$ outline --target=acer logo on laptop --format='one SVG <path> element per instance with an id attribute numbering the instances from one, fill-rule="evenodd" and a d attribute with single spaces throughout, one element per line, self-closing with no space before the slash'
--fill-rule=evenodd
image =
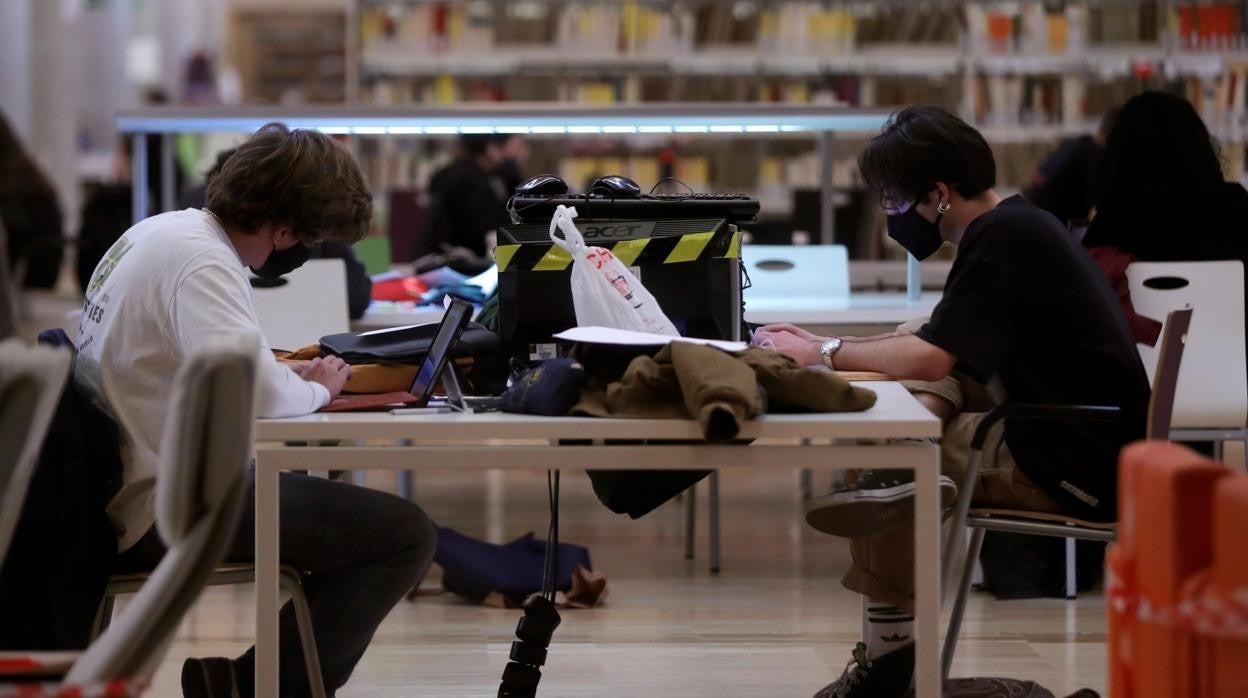
<path id="1" fill-rule="evenodd" d="M 586 240 L 609 240 L 634 239 L 652 236 L 655 223 L 651 221 L 641 221 L 639 222 L 586 223 L 577 224 Z"/>

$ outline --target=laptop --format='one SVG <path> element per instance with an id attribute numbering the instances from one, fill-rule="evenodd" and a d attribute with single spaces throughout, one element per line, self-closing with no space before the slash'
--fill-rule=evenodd
<path id="1" fill-rule="evenodd" d="M 439 378 L 442 377 L 452 404 L 461 398 L 456 372 L 450 360 L 450 354 L 471 317 L 473 305 L 465 301 L 454 299 L 442 318 L 437 331 L 408 391 L 374 394 L 349 395 L 337 397 L 319 411 L 327 412 L 371 411 L 397 407 L 423 407 L 427 405 Z"/>

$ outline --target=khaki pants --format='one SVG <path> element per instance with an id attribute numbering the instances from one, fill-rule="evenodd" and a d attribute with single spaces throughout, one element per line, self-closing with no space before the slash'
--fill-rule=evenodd
<path id="1" fill-rule="evenodd" d="M 873 600 L 894 605 L 913 613 L 914 577 L 914 522 L 907 522 L 874 536 L 851 539 L 852 566 L 841 580 L 844 586 Z M 945 424 L 941 444 L 941 471 L 961 487 L 969 460 L 971 440 L 977 427 L 994 403 L 980 383 L 955 375 L 938 382 L 902 381 L 911 393 L 935 395 L 951 404 L 956 414 Z M 973 506 L 1008 508 L 1062 514 L 1062 508 L 1020 471 L 996 429 L 996 435 L 984 445 L 984 458 L 972 495 Z M 905 332 L 910 327 L 904 326 L 898 332 Z"/>

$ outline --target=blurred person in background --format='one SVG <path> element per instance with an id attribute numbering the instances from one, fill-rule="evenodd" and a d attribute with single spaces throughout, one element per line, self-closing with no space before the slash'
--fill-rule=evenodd
<path id="1" fill-rule="evenodd" d="M 1114 286 L 1137 341 L 1154 344 L 1161 329 L 1160 318 L 1144 318 L 1134 315 L 1124 270 L 1133 261 L 1190 261 L 1241 260 L 1248 268 L 1248 193 L 1240 183 L 1225 181 L 1217 145 L 1200 116 L 1188 101 L 1176 95 L 1153 91 L 1138 95 L 1122 105 L 1107 135 L 1105 147 L 1095 166 L 1091 197 L 1095 210 L 1083 242 Z"/>
<path id="2" fill-rule="evenodd" d="M 84 293 L 92 273 L 107 251 L 133 223 L 132 191 L 133 141 L 129 134 L 122 134 L 114 155 L 112 181 L 93 184 L 88 190 L 81 209 L 76 268 L 76 275 L 81 289 Z M 146 134 L 146 150 L 148 201 L 149 212 L 159 211 L 161 203 L 160 184 L 163 178 L 164 159 L 162 152 L 165 143 L 159 134 Z M 162 105 L 168 102 L 166 94 L 160 89 L 149 89 L 144 96 L 144 102 L 149 105 Z M 185 176 L 175 157 L 173 161 L 174 196 L 185 187 Z"/>
<path id="3" fill-rule="evenodd" d="M 309 251 L 309 259 L 342 259 L 346 267 L 348 304 L 350 317 L 355 320 L 363 316 L 371 301 L 372 282 L 363 264 L 357 259 L 351 246 L 334 240 L 326 240 L 317 245 L 312 246 Z M 213 167 L 206 173 L 204 183 L 190 187 L 183 194 L 179 201 L 178 209 L 203 209 L 205 200 L 205 192 L 211 181 L 220 171 L 223 165 L 237 149 L 230 149 L 219 152 Z"/>
<path id="4" fill-rule="evenodd" d="M 511 135 L 473 135 L 462 135 L 458 144 L 459 151 L 455 159 L 432 176 L 429 187 L 432 206 L 431 215 L 430 240 L 420 248 L 420 254 L 448 252 L 455 248 L 462 248 L 489 267 L 488 255 L 495 241 L 496 228 L 511 221 L 506 209 L 507 201 L 522 178 L 523 158 L 527 156 L 527 148 L 522 139 Z M 474 267 L 469 259 L 464 265 Z"/>
<path id="5" fill-rule="evenodd" d="M 7 254 L 14 271 L 22 270 L 24 287 L 49 289 L 55 286 L 63 257 L 63 217 L 55 190 L 21 143 L 6 119 L 0 113 L 0 220 L 7 231 Z"/>
<path id="6" fill-rule="evenodd" d="M 1091 187 L 1094 166 L 1104 146 L 1107 133 L 1112 124 L 1116 111 L 1111 109 L 1103 118 L 1096 133 L 1066 140 L 1040 164 L 1031 183 L 1023 190 L 1023 196 L 1034 205 L 1053 214 L 1063 224 L 1082 233 L 1090 217 L 1092 192 Z"/>

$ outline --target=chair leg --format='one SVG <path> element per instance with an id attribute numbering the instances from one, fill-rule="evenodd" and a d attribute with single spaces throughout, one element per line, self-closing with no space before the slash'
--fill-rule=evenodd
<path id="1" fill-rule="evenodd" d="M 1077 541 L 1073 538 L 1065 538 L 1065 591 L 1067 600 L 1073 600 L 1077 598 L 1077 568 L 1076 561 Z"/>
<path id="2" fill-rule="evenodd" d="M 947 523 L 950 527 L 944 541 L 940 571 L 942 584 L 946 586 L 950 583 L 950 577 L 954 551 L 960 542 L 959 537 L 964 535 L 968 513 L 974 488 L 969 485 L 977 477 L 982 465 L 983 454 L 981 450 L 972 449 L 967 466 L 967 474 L 959 485 L 958 499 L 952 519 Z"/>
<path id="3" fill-rule="evenodd" d="M 690 560 L 694 559 L 695 555 L 696 516 L 697 498 L 696 484 L 689 487 L 685 492 L 685 549 L 684 553 L 685 559 Z"/>
<path id="4" fill-rule="evenodd" d="M 985 531 L 976 527 L 972 532 L 971 539 L 963 569 L 958 591 L 947 628 L 942 656 L 942 680 L 948 677 L 957 643 L 959 633 L 975 567 L 982 545 Z"/>
<path id="5" fill-rule="evenodd" d="M 91 630 L 91 641 L 95 640 L 110 626 L 113 614 L 114 608 L 115 597 L 106 593 L 99 608 Z"/>
<path id="6" fill-rule="evenodd" d="M 719 472 L 716 470 L 711 473 L 709 480 L 709 522 L 710 544 L 710 570 L 712 574 L 719 574 L 721 565 L 720 548 Z"/>
<path id="7" fill-rule="evenodd" d="M 326 692 L 313 629 L 310 610 L 299 577 L 283 571 L 279 576 L 279 584 L 290 597 L 295 614 L 297 627 L 307 672 L 311 698 L 326 698 Z"/>

